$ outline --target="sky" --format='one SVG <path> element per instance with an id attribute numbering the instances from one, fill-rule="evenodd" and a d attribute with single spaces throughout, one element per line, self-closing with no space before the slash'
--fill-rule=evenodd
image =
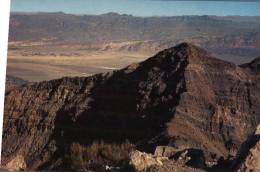
<path id="1" fill-rule="evenodd" d="M 193 15 L 213 15 L 224 16 L 229 15 L 252 16 L 260 16 L 260 0 L 248 1 L 237 0 L 229 1 L 225 0 L 219 1 L 195 1 L 197 0 L 190 1 L 178 0 L 180 1 L 168 0 L 11 0 L 11 12 L 61 12 L 73 14 L 102 14 L 110 12 L 115 12 L 121 14 L 128 14 L 136 16 L 170 16 Z"/>

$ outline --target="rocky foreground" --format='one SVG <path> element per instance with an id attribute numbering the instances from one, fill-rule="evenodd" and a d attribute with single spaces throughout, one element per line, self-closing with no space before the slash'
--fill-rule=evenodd
<path id="1" fill-rule="evenodd" d="M 6 92 L 4 116 L 2 160 L 2 167 L 11 170 L 29 170 L 106 171 L 184 171 L 190 172 L 197 171 L 259 171 L 259 132 L 254 133 L 260 121 L 260 89 L 259 68 L 257 59 L 251 63 L 240 66 L 211 57 L 206 51 L 187 43 L 183 43 L 172 48 L 162 51 L 145 61 L 114 72 L 79 78 L 66 78 L 15 87 Z"/>

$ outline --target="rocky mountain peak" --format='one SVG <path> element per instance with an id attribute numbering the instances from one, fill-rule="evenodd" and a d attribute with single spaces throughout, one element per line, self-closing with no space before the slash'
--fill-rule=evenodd
<path id="1" fill-rule="evenodd" d="M 185 42 L 179 44 L 174 47 L 164 50 L 155 55 L 155 58 L 159 61 L 164 58 L 168 58 L 168 60 L 173 62 L 173 63 L 177 61 L 187 61 L 187 63 L 195 65 L 203 65 L 201 66 L 209 65 L 230 66 L 228 67 L 232 66 L 235 67 L 235 65 L 231 63 L 215 58 L 209 53 L 203 49 L 193 44 Z"/>
<path id="2" fill-rule="evenodd" d="M 206 51 L 190 43 L 184 42 L 179 44 L 174 47 L 172 47 L 168 49 L 162 51 L 157 54 L 159 54 L 176 55 L 174 54 L 181 56 L 181 55 L 184 56 L 188 56 L 186 57 L 191 58 L 195 56 L 196 55 L 204 55 L 209 54 Z"/>
<path id="3" fill-rule="evenodd" d="M 157 146 L 171 146 L 181 152 L 198 152 L 205 160 L 204 164 L 215 164 L 220 158 L 225 159 L 236 155 L 241 144 L 255 129 L 256 125 L 260 122 L 259 115 L 260 94 L 257 81 L 243 69 L 231 63 L 216 59 L 208 54 L 205 50 L 188 43 L 183 43 L 171 48 L 167 49 L 140 63 L 131 65 L 123 69 L 105 74 L 99 74 L 88 77 L 63 78 L 56 80 L 42 82 L 15 88 L 6 93 L 4 116 L 2 164 L 6 166 L 11 165 L 10 170 L 17 159 L 21 162 L 19 166 L 30 170 L 41 169 L 56 169 L 63 168 L 66 163 L 66 156 L 71 146 L 75 143 L 88 147 L 96 141 L 101 141 L 107 143 L 120 144 L 127 140 L 134 144 L 140 151 L 153 152 Z"/>
<path id="4" fill-rule="evenodd" d="M 183 50 L 183 49 L 187 51 L 187 50 L 194 51 L 196 50 L 206 52 L 204 50 L 199 47 L 195 46 L 195 45 L 188 42 L 183 42 L 179 44 L 174 47 L 171 48 L 178 50 Z"/>

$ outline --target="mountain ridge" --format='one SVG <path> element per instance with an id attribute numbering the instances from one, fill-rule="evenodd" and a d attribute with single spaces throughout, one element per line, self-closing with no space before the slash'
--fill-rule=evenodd
<path id="1" fill-rule="evenodd" d="M 60 169 L 65 167 L 64 157 L 72 143 L 77 143 L 87 146 L 91 145 L 94 141 L 100 141 L 119 144 L 127 140 L 136 145 L 138 149 L 152 153 L 158 145 L 168 145 L 184 151 L 192 149 L 201 151 L 205 159 L 205 164 L 215 163 L 222 158 L 226 160 L 236 155 L 240 146 L 253 131 L 260 120 L 258 116 L 259 112 L 260 93 L 257 87 L 259 81 L 244 69 L 232 63 L 214 58 L 204 50 L 188 43 L 183 43 L 160 52 L 145 61 L 113 72 L 85 77 L 65 78 L 37 83 L 15 88 L 6 94 L 4 116 L 2 164 L 6 165 L 17 159 L 21 159 L 27 170 L 43 169 Z"/>

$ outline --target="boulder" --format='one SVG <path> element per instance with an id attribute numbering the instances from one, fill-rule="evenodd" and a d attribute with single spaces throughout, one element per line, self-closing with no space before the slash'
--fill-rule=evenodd
<path id="1" fill-rule="evenodd" d="M 154 155 L 138 151 L 134 151 L 130 153 L 130 165 L 132 165 L 135 170 L 139 172 L 147 170 L 152 167 L 155 166 L 162 166 L 165 160 L 166 161 L 169 159 L 166 157 L 154 156 Z"/>
<path id="2" fill-rule="evenodd" d="M 170 158 L 170 157 L 174 156 L 177 152 L 182 151 L 173 147 L 167 146 L 157 146 L 155 150 L 155 153 L 153 153 L 157 156 L 162 156 Z"/>
<path id="3" fill-rule="evenodd" d="M 252 140 L 257 140 L 256 144 L 252 143 L 254 145 L 249 151 L 245 159 L 238 170 L 236 171 L 239 172 L 259 172 L 260 170 L 260 126 L 259 124 L 256 130 Z"/>

